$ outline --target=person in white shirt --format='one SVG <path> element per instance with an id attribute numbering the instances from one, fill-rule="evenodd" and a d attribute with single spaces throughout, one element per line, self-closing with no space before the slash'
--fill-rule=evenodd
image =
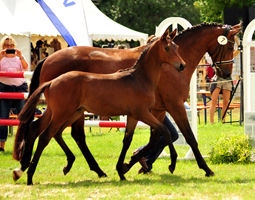
<path id="1" fill-rule="evenodd" d="M 1 41 L 1 47 L 2 49 L 0 53 L 0 71 L 9 72 L 20 72 L 29 68 L 29 65 L 19 49 L 16 48 L 16 43 L 14 39 L 10 36 L 5 36 Z M 27 92 L 28 87 L 25 78 L 18 78 L 0 77 L 0 92 Z M 0 119 L 9 119 L 9 112 L 14 104 L 18 114 L 20 112 L 26 102 L 22 99 L 0 99 Z M 7 139 L 8 131 L 8 126 L 0 126 L 0 151 L 5 151 L 4 146 L 5 148 L 5 143 Z"/>

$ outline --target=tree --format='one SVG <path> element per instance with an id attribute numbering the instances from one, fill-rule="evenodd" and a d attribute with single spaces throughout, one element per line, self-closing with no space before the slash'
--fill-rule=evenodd
<path id="1" fill-rule="evenodd" d="M 230 1 L 222 0 L 197 0 L 194 4 L 196 8 L 198 8 L 200 11 L 201 16 L 201 20 L 208 22 L 216 22 L 223 23 L 224 20 L 223 17 L 224 10 L 227 8 L 236 7 L 242 8 L 244 6 L 250 6 L 254 5 L 255 1 L 255 0 L 241 0 L 243 1 L 237 0 L 228 0 Z"/>
<path id="2" fill-rule="evenodd" d="M 200 16 L 199 11 L 193 4 L 195 0 L 100 0 L 96 5 L 102 12 L 115 21 L 125 26 L 134 30 L 146 33 L 150 35 L 155 34 L 155 27 L 161 23 L 165 19 L 169 17 L 182 17 L 186 19 L 194 25 L 200 23 Z"/>

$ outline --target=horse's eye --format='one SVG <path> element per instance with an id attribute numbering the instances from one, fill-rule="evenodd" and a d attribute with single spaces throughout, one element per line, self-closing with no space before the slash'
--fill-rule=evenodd
<path id="1" fill-rule="evenodd" d="M 169 51 L 169 47 L 165 47 L 165 50 L 168 51 Z"/>

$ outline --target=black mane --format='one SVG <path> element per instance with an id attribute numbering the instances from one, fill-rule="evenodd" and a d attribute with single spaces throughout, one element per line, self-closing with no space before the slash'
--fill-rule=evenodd
<path id="1" fill-rule="evenodd" d="M 186 32 L 190 32 L 188 31 L 199 29 L 206 26 L 209 27 L 213 26 L 216 27 L 222 27 L 223 25 L 224 24 L 219 24 L 215 22 L 211 23 L 209 23 L 203 22 L 203 23 L 190 27 L 184 30 L 180 31 L 176 37 L 177 37 L 186 33 Z"/>
<path id="2" fill-rule="evenodd" d="M 128 71 L 136 68 L 137 66 L 137 65 L 142 58 L 143 60 L 143 58 L 146 54 L 148 50 L 152 45 L 153 44 L 158 40 L 154 40 L 156 41 L 151 42 L 143 51 L 140 56 L 137 60 L 135 64 L 134 63 L 133 67 L 125 69 L 118 70 L 118 72 Z"/>

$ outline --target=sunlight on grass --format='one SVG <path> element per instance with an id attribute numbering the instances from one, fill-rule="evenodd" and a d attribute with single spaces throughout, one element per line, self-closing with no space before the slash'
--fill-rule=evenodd
<path id="1" fill-rule="evenodd" d="M 124 132 L 117 132 L 116 129 L 101 128 L 101 135 L 98 128 L 86 129 L 86 138 L 88 146 L 102 170 L 109 176 L 106 178 L 98 178 L 97 174 L 90 170 L 88 165 L 77 145 L 70 134 L 70 128 L 66 128 L 62 136 L 70 149 L 76 157 L 76 159 L 70 172 L 64 177 L 62 169 L 67 163 L 65 154 L 53 138 L 44 150 L 39 162 L 33 179 L 34 185 L 30 187 L 26 186 L 26 173 L 15 183 L 12 179 L 12 170 L 20 166 L 17 161 L 12 160 L 12 153 L 14 137 L 9 137 L 6 146 L 6 153 L 0 153 L 1 166 L 0 171 L 1 176 L 0 183 L 1 190 L 0 199 L 87 199 L 181 199 L 210 199 L 214 200 L 223 199 L 246 199 L 251 200 L 255 198 L 255 163 L 245 164 L 228 164 L 214 165 L 205 157 L 208 166 L 217 174 L 213 177 L 205 177 L 205 172 L 199 168 L 195 160 L 177 160 L 176 170 L 173 175 L 167 170 L 170 163 L 169 157 L 165 157 L 157 159 L 153 166 L 153 174 L 145 175 L 137 174 L 140 164 L 135 164 L 126 175 L 127 181 L 120 181 L 116 169 L 116 165 L 122 146 Z M 217 141 L 221 133 L 233 132 L 238 132 L 243 131 L 243 126 L 217 123 L 210 125 L 206 125 L 202 124 L 198 126 L 198 145 L 202 155 L 208 155 L 213 142 Z M 149 138 L 149 129 L 136 129 L 132 143 L 127 153 L 125 161 L 129 161 L 133 151 L 137 148 L 147 143 Z M 183 158 L 189 150 L 189 146 L 175 146 L 180 159 Z M 165 152 L 169 153 L 169 149 L 165 148 Z"/>

